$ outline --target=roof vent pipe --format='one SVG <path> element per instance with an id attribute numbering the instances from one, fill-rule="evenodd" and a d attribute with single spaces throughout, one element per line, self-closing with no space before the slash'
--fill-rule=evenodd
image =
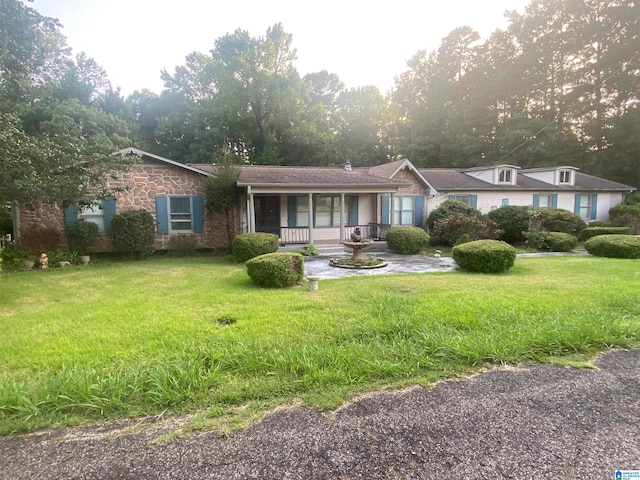
<path id="1" fill-rule="evenodd" d="M 347 171 L 352 171 L 352 167 L 350 162 L 351 161 L 347 160 L 344 165 L 344 170 Z"/>

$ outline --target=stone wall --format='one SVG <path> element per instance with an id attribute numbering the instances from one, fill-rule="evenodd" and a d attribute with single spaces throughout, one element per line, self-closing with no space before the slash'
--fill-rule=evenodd
<path id="1" fill-rule="evenodd" d="M 116 213 L 132 210 L 144 209 L 150 212 L 156 221 L 156 195 L 200 195 L 204 193 L 205 177 L 176 166 L 165 165 L 139 164 L 124 172 L 111 172 L 107 181 L 109 189 L 125 187 L 125 190 L 114 194 L 116 201 Z M 38 204 L 20 209 L 20 235 L 28 234 L 29 230 L 35 227 L 49 228 L 53 227 L 64 233 L 65 227 L 64 208 L 58 204 Z M 229 247 L 226 215 L 206 213 L 205 208 L 204 233 L 187 234 L 196 237 L 198 247 L 221 249 Z M 174 234 L 155 234 L 155 249 L 162 250 L 169 248 L 169 240 Z M 109 251 L 108 237 L 104 235 L 99 239 L 94 251 Z M 236 224 L 238 216 L 236 211 L 234 217 Z M 234 226 L 233 232 L 238 232 L 238 227 Z"/>
<path id="2" fill-rule="evenodd" d="M 399 171 L 396 174 L 393 178 L 393 180 L 409 183 L 411 183 L 411 187 L 405 187 L 399 188 L 397 194 L 404 195 L 426 195 L 429 193 L 426 186 L 422 182 L 415 173 L 410 168 L 404 168 Z"/>

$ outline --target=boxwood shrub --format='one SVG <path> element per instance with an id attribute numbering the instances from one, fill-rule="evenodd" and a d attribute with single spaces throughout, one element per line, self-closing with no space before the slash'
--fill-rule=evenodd
<path id="1" fill-rule="evenodd" d="M 640 236 L 628 235 L 610 235 L 601 235 L 593 237 L 586 241 L 584 245 L 586 250 L 592 255 L 597 256 L 613 258 L 625 258 L 636 259 L 640 258 Z"/>
<path id="2" fill-rule="evenodd" d="M 264 254 L 251 259 L 246 262 L 247 272 L 249 276 L 255 284 L 264 287 L 277 288 L 290 287 L 302 282 L 304 275 L 304 257 L 300 254 L 292 252 L 283 252 Z"/>
<path id="3" fill-rule="evenodd" d="M 452 256 L 460 268 L 471 271 L 486 273 L 498 273 L 506 271 L 511 268 L 514 264 L 516 256 L 516 250 L 510 245 L 505 242 L 496 240 L 479 240 L 458 245 L 453 248 L 452 252 Z"/>
<path id="4" fill-rule="evenodd" d="M 623 227 L 599 226 L 600 227 L 589 226 L 582 231 L 581 235 L 581 239 L 585 241 L 595 236 L 601 235 L 612 234 L 629 235 L 633 232 L 630 226 Z"/>
<path id="5" fill-rule="evenodd" d="M 553 252 L 569 252 L 576 248 L 577 244 L 577 238 L 571 234 L 560 232 L 544 232 L 542 243 L 539 247 L 541 250 L 545 250 Z"/>
<path id="6" fill-rule="evenodd" d="M 398 227 L 392 227 L 387 231 L 386 239 L 389 250 L 395 253 L 407 255 L 413 255 L 421 253 L 429 244 L 429 235 L 422 228 L 409 226 L 400 226 Z"/>
<path id="7" fill-rule="evenodd" d="M 154 251 L 154 220 L 152 214 L 145 210 L 133 210 L 123 212 L 115 215 L 111 220 L 109 236 L 113 247 L 117 252 L 121 252 L 140 257 L 151 255 Z"/>
<path id="8" fill-rule="evenodd" d="M 531 208 L 527 206 L 523 206 L 509 205 L 498 208 L 489 212 L 487 216 L 497 224 L 497 226 L 502 232 L 499 239 L 511 244 L 516 243 L 523 243 L 525 240 L 523 233 L 529 229 L 530 214 Z"/>
<path id="9" fill-rule="evenodd" d="M 544 208 L 535 209 L 532 214 L 530 229 L 545 230 L 551 232 L 561 232 L 575 235 L 579 235 L 582 230 L 588 225 L 581 219 L 579 215 L 567 210 L 544 207 Z"/>
<path id="10" fill-rule="evenodd" d="M 279 237 L 275 234 L 260 232 L 242 234 L 235 236 L 232 242 L 232 253 L 237 261 L 243 263 L 255 257 L 269 253 L 273 253 L 277 251 L 279 243 Z"/>

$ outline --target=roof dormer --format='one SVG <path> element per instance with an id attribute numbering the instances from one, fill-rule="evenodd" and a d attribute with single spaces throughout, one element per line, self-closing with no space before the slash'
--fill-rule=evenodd
<path id="1" fill-rule="evenodd" d="M 575 173 L 577 169 L 574 167 L 563 166 L 565 167 L 558 167 L 555 173 L 555 184 L 561 186 L 571 186 L 575 185 Z"/>
<path id="2" fill-rule="evenodd" d="M 470 168 L 463 171 L 466 174 L 483 181 L 496 185 L 517 185 L 517 171 L 520 167 L 509 165 L 496 165 L 498 166 L 480 167 Z"/>
<path id="3" fill-rule="evenodd" d="M 560 166 L 558 167 L 547 167 L 528 169 L 524 170 L 522 174 L 540 181 L 542 181 L 551 185 L 562 186 L 575 186 L 576 172 L 580 169 L 570 166 Z"/>

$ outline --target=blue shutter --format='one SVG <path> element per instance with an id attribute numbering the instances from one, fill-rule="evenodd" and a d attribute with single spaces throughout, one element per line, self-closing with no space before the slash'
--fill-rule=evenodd
<path id="1" fill-rule="evenodd" d="M 470 199 L 471 205 L 473 208 L 477 208 L 477 195 L 470 195 Z"/>
<path id="2" fill-rule="evenodd" d="M 384 225 L 390 225 L 390 199 L 389 195 L 383 195 L 381 198 L 381 207 L 382 211 L 381 222 Z"/>
<path id="3" fill-rule="evenodd" d="M 591 197 L 591 206 L 590 219 L 594 221 L 597 217 L 597 194 L 592 194 Z"/>
<path id="4" fill-rule="evenodd" d="M 539 194 L 534 194 L 533 197 L 533 208 L 539 208 Z"/>
<path id="5" fill-rule="evenodd" d="M 156 207 L 157 225 L 157 229 L 158 233 L 169 233 L 168 210 L 167 206 L 168 198 L 166 195 L 156 195 Z"/>
<path id="6" fill-rule="evenodd" d="M 295 228 L 297 225 L 297 196 L 287 196 L 287 204 L 288 228 Z"/>
<path id="7" fill-rule="evenodd" d="M 192 211 L 193 219 L 193 229 L 194 233 L 200 233 L 204 232 L 204 218 L 203 197 L 198 195 L 192 197 L 192 205 L 193 213 Z"/>
<path id="8" fill-rule="evenodd" d="M 349 219 L 349 224 L 353 226 L 358 225 L 359 220 L 358 216 L 359 204 L 359 197 L 354 195 L 349 197 L 350 208 Z"/>
<path id="9" fill-rule="evenodd" d="M 581 195 L 579 194 L 575 194 L 574 209 L 574 213 L 579 216 L 580 216 L 580 207 Z"/>
<path id="10" fill-rule="evenodd" d="M 419 227 L 423 227 L 424 203 L 424 197 L 421 195 L 417 195 L 413 198 L 415 198 L 415 203 L 414 222 L 415 226 Z"/>
<path id="11" fill-rule="evenodd" d="M 65 209 L 65 223 L 66 227 L 69 227 L 73 225 L 77 220 L 77 214 L 74 205 L 70 204 Z"/>
<path id="12" fill-rule="evenodd" d="M 550 206 L 554 209 L 557 209 L 558 207 L 558 194 L 552 194 L 551 199 L 552 205 Z"/>
<path id="13" fill-rule="evenodd" d="M 107 197 L 104 201 L 104 223 L 105 233 L 110 233 L 110 224 L 112 220 L 116 213 L 116 203 L 115 198 L 111 197 Z"/>

